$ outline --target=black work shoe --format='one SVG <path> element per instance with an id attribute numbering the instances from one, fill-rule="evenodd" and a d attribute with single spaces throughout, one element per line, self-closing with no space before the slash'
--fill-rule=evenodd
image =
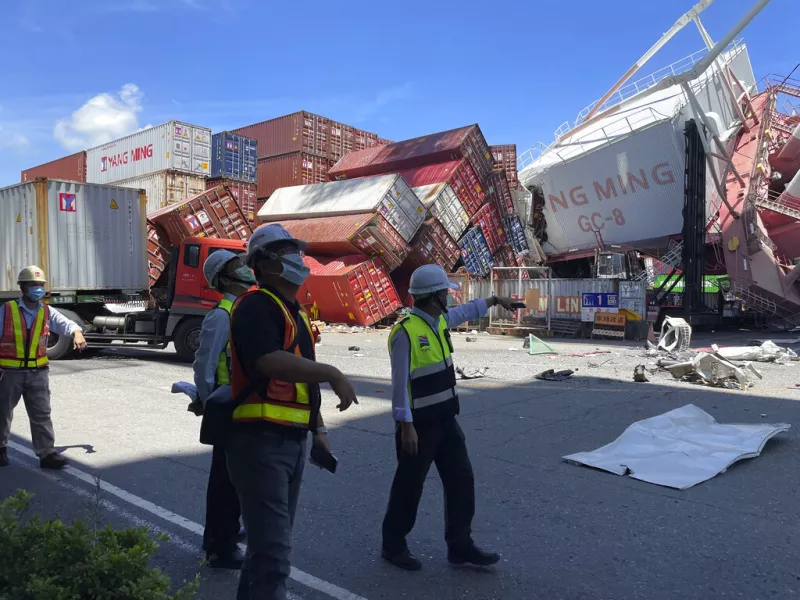
<path id="1" fill-rule="evenodd" d="M 5 467 L 9 466 L 9 461 L 8 457 L 7 448 L 6 447 L 2 447 L 1 449 L 0 447 L 0 467 Z"/>
<path id="2" fill-rule="evenodd" d="M 61 469 L 68 465 L 69 463 L 68 459 L 57 453 L 52 453 L 44 457 L 40 458 L 40 467 L 44 469 L 52 469 L 56 470 Z"/>
<path id="3" fill-rule="evenodd" d="M 384 549 L 382 552 L 382 557 L 391 564 L 401 569 L 409 571 L 417 571 L 421 569 L 422 565 L 421 561 L 413 555 L 407 549 L 401 552 L 390 552 Z"/>
<path id="4" fill-rule="evenodd" d="M 476 546 L 472 545 L 464 548 L 452 548 L 448 550 L 448 561 L 454 565 L 462 565 L 469 564 L 479 566 L 490 566 L 495 564 L 500 561 L 500 556 L 495 553 L 484 552 Z"/>
<path id="5" fill-rule="evenodd" d="M 225 569 L 238 570 L 242 568 L 245 556 L 238 548 L 231 552 L 224 554 L 207 554 L 207 562 L 209 567 L 215 569 Z"/>

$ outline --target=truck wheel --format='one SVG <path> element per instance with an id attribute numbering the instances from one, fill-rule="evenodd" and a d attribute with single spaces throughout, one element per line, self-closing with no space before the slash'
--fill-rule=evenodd
<path id="1" fill-rule="evenodd" d="M 181 323 L 176 329 L 173 335 L 173 340 L 178 356 L 185 361 L 193 361 L 195 353 L 199 347 L 199 339 L 202 326 L 202 319 L 189 319 Z"/>
<path id="2" fill-rule="evenodd" d="M 50 360 L 66 359 L 71 357 L 75 354 L 73 349 L 73 345 L 71 336 L 60 336 L 51 332 L 48 338 L 47 355 Z M 81 326 L 82 329 L 86 330 L 86 323 L 82 318 L 72 311 L 61 308 L 57 308 L 63 315 Z"/>

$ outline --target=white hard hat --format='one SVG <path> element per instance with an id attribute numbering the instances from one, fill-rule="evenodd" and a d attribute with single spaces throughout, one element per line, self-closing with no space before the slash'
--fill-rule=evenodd
<path id="1" fill-rule="evenodd" d="M 295 243 L 299 250 L 304 250 L 307 246 L 306 242 L 293 238 L 291 234 L 280 224 L 275 223 L 259 226 L 248 241 L 246 259 L 249 265 L 252 258 L 261 250 L 273 243 L 287 240 Z"/>
<path id="2" fill-rule="evenodd" d="M 35 265 L 27 266 L 19 273 L 17 281 L 18 284 L 27 283 L 46 283 L 46 278 L 42 269 Z"/>
<path id="3" fill-rule="evenodd" d="M 203 273 L 208 282 L 211 287 L 216 288 L 217 284 L 217 278 L 227 264 L 232 260 L 238 258 L 236 254 L 227 250 L 217 250 L 211 254 L 206 260 L 203 266 Z"/>
<path id="4" fill-rule="evenodd" d="M 418 268 L 411 274 L 409 292 L 414 296 L 418 296 L 430 294 L 447 289 L 459 289 L 458 285 L 449 281 L 446 273 L 440 266 L 433 264 L 429 264 Z"/>

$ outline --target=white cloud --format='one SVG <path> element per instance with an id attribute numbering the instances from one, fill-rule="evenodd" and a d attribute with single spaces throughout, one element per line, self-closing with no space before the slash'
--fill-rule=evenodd
<path id="1" fill-rule="evenodd" d="M 0 125 L 0 149 L 6 149 L 22 155 L 30 149 L 31 144 L 28 138 L 24 135 L 18 132 L 11 131 L 7 131 L 2 127 Z"/>
<path id="2" fill-rule="evenodd" d="M 56 122 L 53 133 L 57 141 L 67 150 L 80 150 L 100 145 L 140 130 L 138 115 L 141 111 L 143 94 L 137 85 L 128 83 L 124 85 L 118 94 L 103 93 L 93 97 L 71 115 Z"/>
<path id="3" fill-rule="evenodd" d="M 414 86 L 414 82 L 407 82 L 402 85 L 381 90 L 376 94 L 374 98 L 358 106 L 353 119 L 357 122 L 361 122 L 366 120 L 378 113 L 380 109 L 392 103 L 407 99 L 413 94 Z"/>

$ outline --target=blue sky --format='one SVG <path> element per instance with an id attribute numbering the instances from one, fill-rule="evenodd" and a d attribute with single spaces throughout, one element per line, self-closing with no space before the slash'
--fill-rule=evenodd
<path id="1" fill-rule="evenodd" d="M 0 186 L 18 182 L 20 170 L 142 128 L 176 118 L 220 131 L 304 109 L 369 130 L 389 139 L 401 139 L 478 122 L 490 144 L 516 143 L 520 152 L 538 141 L 551 142 L 555 129 L 601 95 L 694 2 L 687 0 L 428 1 L 384 2 L 268 2 L 256 0 L 17 0 L 0 6 L 5 51 L 0 59 Z M 770 73 L 788 74 L 800 58 L 792 32 L 799 13 L 797 0 L 773 0 L 744 32 L 757 80 Z M 713 39 L 720 39 L 755 0 L 716 0 L 701 16 Z M 640 72 L 641 76 L 704 47 L 692 25 L 680 33 Z"/>

